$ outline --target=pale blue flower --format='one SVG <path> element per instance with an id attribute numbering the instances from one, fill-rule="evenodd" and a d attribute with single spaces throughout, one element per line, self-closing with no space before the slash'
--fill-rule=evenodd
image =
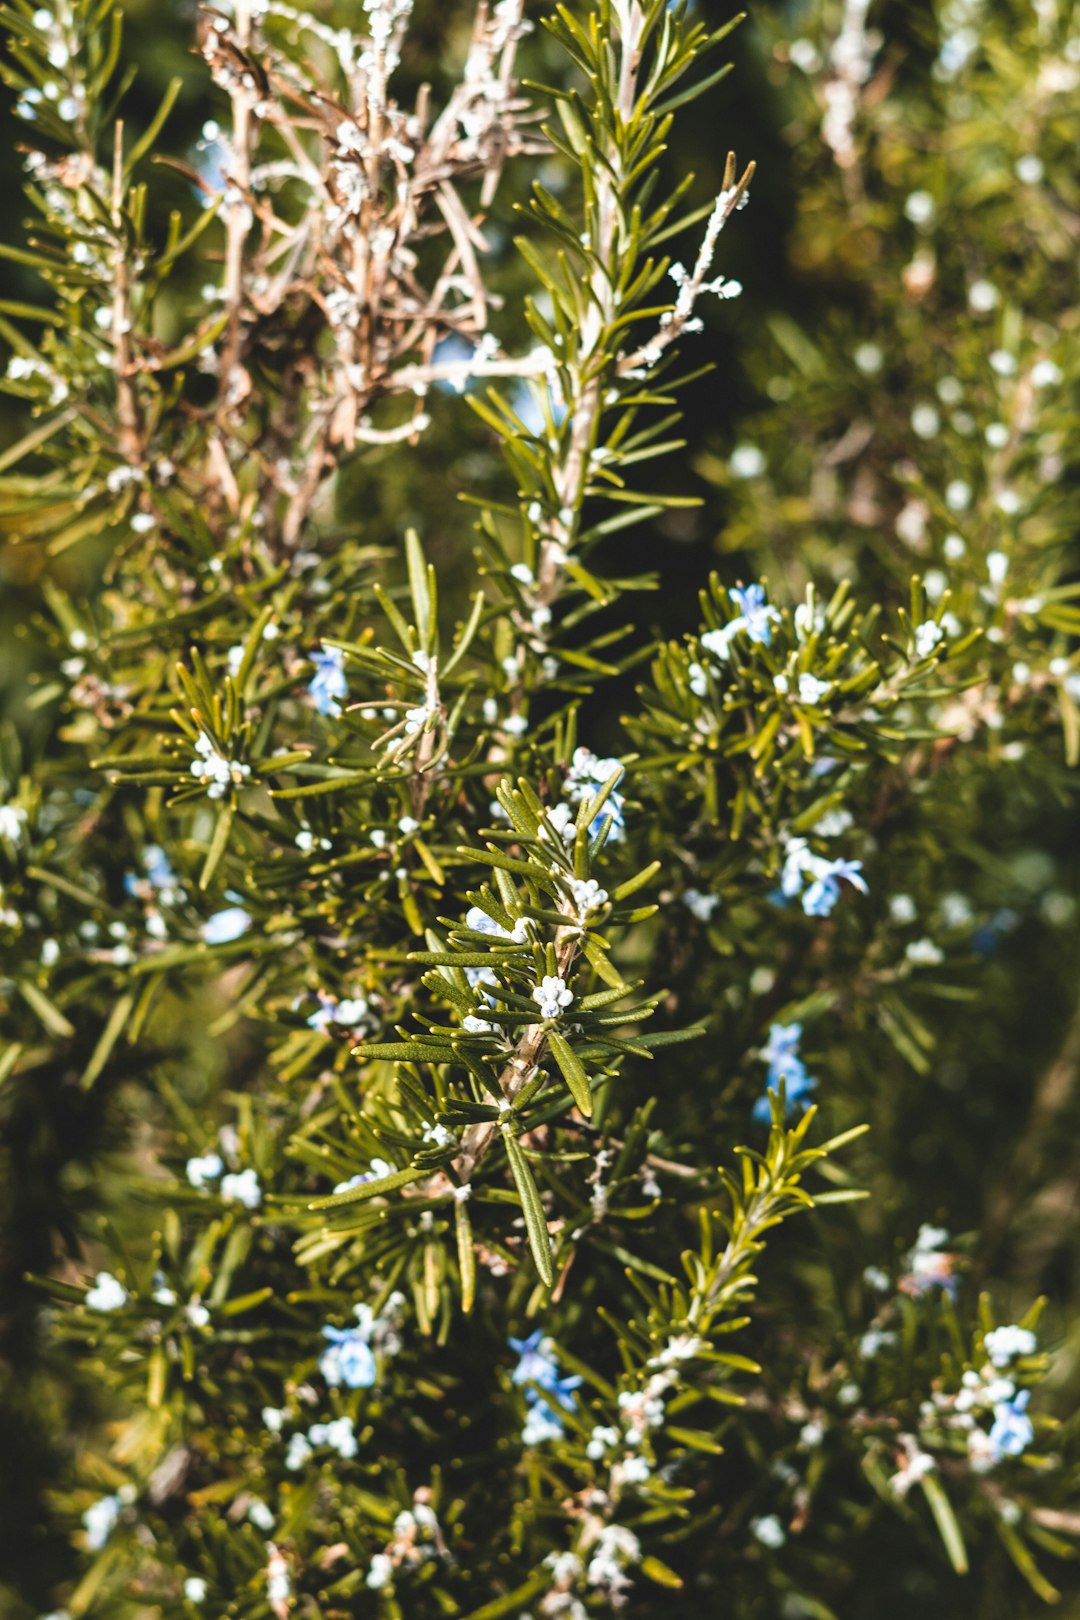
<path id="1" fill-rule="evenodd" d="M 231 906 L 212 915 L 202 927 L 201 934 L 204 941 L 212 946 L 230 943 L 242 937 L 251 925 L 252 919 L 250 915 L 242 906 Z"/>
<path id="2" fill-rule="evenodd" d="M 775 1023 L 770 1026 L 769 1039 L 758 1055 L 769 1065 L 766 1093 L 755 1102 L 752 1117 L 759 1123 L 770 1124 L 772 1115 L 768 1090 L 778 1091 L 782 1081 L 784 1086 L 786 1116 L 790 1117 L 796 1110 L 807 1106 L 810 1095 L 817 1085 L 817 1080 L 808 1073 L 797 1051 L 803 1030 L 800 1023 L 785 1025 Z"/>
<path id="3" fill-rule="evenodd" d="M 101 1498 L 92 1504 L 82 1515 L 82 1521 L 85 1529 L 87 1548 L 92 1551 L 99 1551 L 106 1543 L 121 1514 L 123 1505 L 119 1495 L 113 1494 Z"/>
<path id="4" fill-rule="evenodd" d="M 211 1180 L 215 1179 L 223 1173 L 224 1165 L 222 1158 L 215 1151 L 191 1158 L 187 1162 L 185 1168 L 186 1178 L 192 1187 L 201 1189 Z"/>
<path id="5" fill-rule="evenodd" d="M 561 1377 L 557 1363 L 540 1330 L 536 1330 L 525 1339 L 509 1338 L 509 1345 L 518 1353 L 519 1361 L 511 1376 L 514 1385 L 525 1385 L 525 1398 L 528 1411 L 522 1438 L 525 1445 L 534 1445 L 561 1436 L 564 1427 L 559 1408 L 573 1411 L 575 1404 L 573 1393 L 583 1381 L 580 1376 Z"/>
<path id="6" fill-rule="evenodd" d="M 315 673 L 307 688 L 318 712 L 334 719 L 342 713 L 340 700 L 348 696 L 348 689 L 344 669 L 344 655 L 339 649 L 330 647 L 312 655 Z"/>
<path id="7" fill-rule="evenodd" d="M 573 804 L 579 804 L 596 796 L 605 783 L 616 771 L 623 772 L 622 763 L 616 757 L 600 758 L 586 748 L 580 747 L 575 750 L 565 785 L 566 797 Z M 591 837 L 596 837 L 606 825 L 608 839 L 612 842 L 621 842 L 625 835 L 624 798 L 615 787 L 588 829 Z"/>
<path id="8" fill-rule="evenodd" d="M 988 1442 L 995 1460 L 1021 1455 L 1034 1438 L 1034 1428 L 1026 1410 L 1030 1397 L 1030 1390 L 1021 1391 L 1010 1400 L 997 1403 L 994 1407 L 994 1423 L 989 1433 Z"/>
<path id="9" fill-rule="evenodd" d="M 805 914 L 811 916 L 829 916 L 841 894 L 840 883 L 843 879 L 864 894 L 869 892 L 867 884 L 861 875 L 862 862 L 840 859 L 825 861 L 819 859 L 815 864 L 815 878 L 802 896 L 802 904 Z"/>
<path id="10" fill-rule="evenodd" d="M 323 1327 L 322 1334 L 330 1343 L 319 1359 L 319 1368 L 328 1384 L 336 1388 L 343 1384 L 349 1388 L 369 1388 L 375 1383 L 377 1370 L 374 1355 L 368 1343 L 367 1333 L 363 1327 L 339 1329 L 328 1325 Z"/>
<path id="11" fill-rule="evenodd" d="M 777 620 L 780 616 L 776 608 L 767 604 L 764 587 L 757 583 L 744 587 L 735 586 L 728 589 L 729 597 L 738 610 L 740 616 L 728 626 L 729 630 L 734 626 L 745 631 L 750 641 L 767 645 L 771 642 L 771 628 L 770 621 Z"/>

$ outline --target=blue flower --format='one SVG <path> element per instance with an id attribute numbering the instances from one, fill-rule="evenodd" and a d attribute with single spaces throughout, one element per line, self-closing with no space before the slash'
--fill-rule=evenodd
<path id="1" fill-rule="evenodd" d="M 776 1091 L 783 1081 L 785 1092 L 785 1108 L 788 1118 L 799 1108 L 806 1108 L 810 1095 L 817 1085 L 817 1080 L 808 1073 L 797 1051 L 802 1034 L 801 1023 L 786 1025 L 775 1023 L 770 1026 L 769 1040 L 762 1048 L 759 1055 L 762 1060 L 768 1063 L 767 1090 L 755 1103 L 752 1116 L 755 1121 L 766 1124 L 771 1123 L 772 1113 L 768 1090 Z"/>
<path id="2" fill-rule="evenodd" d="M 342 712 L 339 700 L 349 695 L 344 670 L 344 654 L 337 648 L 329 648 L 313 654 L 312 659 L 316 672 L 308 687 L 318 713 L 335 719 Z"/>
<path id="3" fill-rule="evenodd" d="M 201 931 L 203 940 L 210 945 L 218 945 L 233 942 L 241 937 L 251 925 L 251 916 L 243 907 L 233 906 L 212 915 L 203 926 Z"/>
<path id="4" fill-rule="evenodd" d="M 1026 1411 L 1031 1391 L 1024 1389 L 1010 1400 L 997 1403 L 994 1407 L 994 1423 L 989 1433 L 988 1441 L 995 1460 L 1020 1455 L 1034 1438 L 1034 1430 L 1032 1422 Z"/>
<path id="5" fill-rule="evenodd" d="M 592 799 L 615 772 L 624 769 L 617 758 L 599 758 L 587 748 L 580 747 L 575 750 L 566 782 L 566 796 L 571 803 L 576 805 L 587 799 Z M 607 836 L 611 842 L 621 842 L 625 835 L 624 797 L 614 788 L 589 827 L 590 836 L 596 837 L 606 825 L 608 831 Z"/>
<path id="6" fill-rule="evenodd" d="M 744 588 L 737 586 L 729 588 L 728 595 L 739 611 L 740 619 L 735 621 L 746 633 L 751 641 L 768 645 L 772 639 L 770 621 L 779 618 L 777 610 L 766 603 L 764 587 L 759 584 L 752 584 Z"/>
<path id="7" fill-rule="evenodd" d="M 559 1422 L 557 1406 L 573 1411 L 575 1404 L 573 1393 L 583 1382 L 581 1376 L 561 1377 L 557 1363 L 545 1344 L 541 1330 L 537 1330 L 522 1340 L 510 1338 L 508 1343 L 519 1354 L 519 1361 L 511 1376 L 514 1385 L 540 1386 L 536 1388 L 526 1387 L 525 1399 L 528 1407 L 543 1406 L 551 1422 Z"/>
<path id="8" fill-rule="evenodd" d="M 817 859 L 814 866 L 814 880 L 802 895 L 802 907 L 807 916 L 829 916 L 841 894 L 840 880 L 845 880 L 862 893 L 868 893 L 868 887 L 861 875 L 862 862 L 840 859 L 829 861 Z"/>
<path id="9" fill-rule="evenodd" d="M 319 1359 L 319 1368 L 327 1383 L 335 1387 L 343 1384 L 350 1388 L 369 1388 L 376 1382 L 376 1362 L 363 1327 L 340 1329 L 325 1325 L 321 1333 L 330 1343 Z"/>

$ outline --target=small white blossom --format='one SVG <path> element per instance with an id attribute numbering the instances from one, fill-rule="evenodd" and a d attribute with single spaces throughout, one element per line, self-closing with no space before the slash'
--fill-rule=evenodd
<path id="1" fill-rule="evenodd" d="M 584 918 L 607 903 L 609 897 L 607 891 L 594 879 L 583 880 L 574 878 L 570 884 L 578 916 Z"/>
<path id="2" fill-rule="evenodd" d="M 105 1544 L 120 1516 L 123 1505 L 119 1496 L 114 1494 L 99 1499 L 83 1512 L 82 1520 L 86 1535 L 87 1548 L 92 1551 L 99 1551 Z"/>
<path id="3" fill-rule="evenodd" d="M 533 989 L 532 996 L 539 1006 L 541 1017 L 545 1019 L 554 1019 L 559 1017 L 562 1011 L 569 1007 L 574 999 L 572 992 L 559 975 L 546 975 Z"/>
<path id="4" fill-rule="evenodd" d="M 721 896 L 714 894 L 705 893 L 694 888 L 688 888 L 682 895 L 682 902 L 697 920 L 707 924 L 711 919 L 716 909 L 721 903 Z"/>
<path id="5" fill-rule="evenodd" d="M 1004 1325 L 989 1332 L 984 1338 L 984 1348 L 994 1368 L 1006 1367 L 1014 1357 L 1033 1355 L 1037 1348 L 1037 1339 L 1033 1332 L 1015 1325 Z"/>
<path id="6" fill-rule="evenodd" d="M 250 776 L 250 766 L 235 759 L 229 760 L 218 751 L 210 737 L 205 732 L 200 732 L 195 743 L 196 757 L 190 765 L 190 773 L 205 786 L 209 798 L 216 799 L 222 798 L 230 785 L 238 786 Z"/>
<path id="7" fill-rule="evenodd" d="M 970 308 L 976 313 L 988 313 L 994 309 L 998 303 L 1000 296 L 996 287 L 986 279 L 980 279 L 971 284 L 968 293 L 968 300 Z"/>
<path id="8" fill-rule="evenodd" d="M 933 621 L 924 621 L 914 628 L 913 638 L 916 654 L 920 659 L 930 657 L 934 649 L 943 638 L 943 632 L 940 624 Z"/>
<path id="9" fill-rule="evenodd" d="M 115 1276 L 108 1272 L 99 1272 L 96 1277 L 95 1284 L 85 1295 L 84 1302 L 91 1309 L 108 1312 L 121 1308 L 127 1301 L 129 1296 L 126 1288 Z"/>
<path id="10" fill-rule="evenodd" d="M 21 806 L 7 805 L 0 805 L 0 836 L 14 844 L 19 842 L 27 821 L 26 811 Z"/>
<path id="11" fill-rule="evenodd" d="M 1031 371 L 1031 383 L 1038 388 L 1054 386 L 1062 382 L 1062 373 L 1058 365 L 1052 359 L 1044 358 L 1035 363 Z"/>
<path id="12" fill-rule="evenodd" d="M 936 1463 L 933 1457 L 920 1449 L 914 1437 L 910 1435 L 902 1435 L 900 1439 L 906 1454 L 906 1462 L 889 1480 L 890 1487 L 897 1496 L 902 1498 L 928 1473 L 936 1468 Z"/>
<path id="13" fill-rule="evenodd" d="M 262 1202 L 262 1193 L 257 1174 L 254 1169 L 248 1168 L 240 1172 L 227 1174 L 223 1177 L 220 1186 L 220 1196 L 225 1203 L 239 1203 L 249 1209 L 256 1209 Z"/>
<path id="14" fill-rule="evenodd" d="M 390 1558 L 385 1553 L 379 1553 L 372 1556 L 365 1583 L 369 1589 L 380 1590 L 389 1585 L 393 1577 L 393 1571 L 394 1567 Z"/>
<path id="15" fill-rule="evenodd" d="M 751 1519 L 750 1527 L 755 1538 L 764 1546 L 770 1549 L 779 1549 L 786 1541 L 786 1533 L 778 1516 L 773 1514 Z"/>
<path id="16" fill-rule="evenodd" d="M 729 469 L 733 477 L 740 479 L 750 479 L 758 477 L 766 470 L 766 460 L 764 454 L 758 446 L 750 444 L 741 444 L 734 449 L 729 459 Z"/>

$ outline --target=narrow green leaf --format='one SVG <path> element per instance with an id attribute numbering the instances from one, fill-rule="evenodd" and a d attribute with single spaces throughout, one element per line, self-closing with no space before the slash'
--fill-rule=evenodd
<path id="1" fill-rule="evenodd" d="M 89 1061 L 80 1079 L 82 1089 L 89 1089 L 101 1073 L 116 1043 L 124 1029 L 135 1003 L 135 992 L 127 992 L 114 1005 Z"/>
<path id="2" fill-rule="evenodd" d="M 394 1173 L 329 1196 L 310 1202 L 306 1207 L 313 1210 L 336 1209 L 394 1191 L 422 1178 L 427 1172 L 412 1166 Z"/>
<path id="3" fill-rule="evenodd" d="M 548 1044 L 578 1108 L 585 1118 L 591 1118 L 593 1110 L 589 1078 L 570 1044 L 562 1033 L 551 1028 L 547 1034 Z"/>
<path id="4" fill-rule="evenodd" d="M 75 1033 L 74 1027 L 37 985 L 28 980 L 19 980 L 18 987 L 24 998 L 38 1016 L 46 1029 L 52 1035 L 63 1038 L 71 1038 Z"/>
<path id="5" fill-rule="evenodd" d="M 462 1311 L 467 1315 L 471 1313 L 475 1297 L 476 1263 L 471 1222 L 466 1199 L 455 1200 L 455 1226 L 462 1293 Z"/>
<path id="6" fill-rule="evenodd" d="M 919 1481 L 929 1504 L 951 1564 L 957 1574 L 967 1574 L 969 1566 L 962 1533 L 946 1491 L 935 1474 L 927 1472 Z"/>
<path id="7" fill-rule="evenodd" d="M 553 1274 L 550 1244 L 546 1221 L 537 1188 L 530 1168 L 518 1141 L 508 1130 L 503 1135 L 510 1165 L 521 1201 L 529 1242 L 539 1274 L 546 1287 L 550 1289 L 553 1284 Z"/>

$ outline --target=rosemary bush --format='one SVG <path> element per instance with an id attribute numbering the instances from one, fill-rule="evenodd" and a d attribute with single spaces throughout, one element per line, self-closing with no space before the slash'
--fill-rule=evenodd
<path id="1" fill-rule="evenodd" d="M 1068 6 L 945 0 L 900 38 L 860 0 L 761 18 L 755 46 L 799 174 L 789 259 L 820 319 L 767 309 L 733 320 L 747 410 L 730 445 L 696 420 L 725 378 L 695 370 L 703 324 L 743 291 L 730 269 L 755 171 L 728 155 L 710 197 L 670 166 L 693 101 L 722 120 L 730 28 L 680 0 L 572 0 L 540 17 L 516 0 L 447 13 L 435 85 L 414 72 L 412 0 L 306 9 L 260 0 L 201 10 L 191 77 L 207 117 L 192 150 L 169 148 L 179 81 L 144 127 L 127 128 L 125 50 L 112 0 L 13 0 L 2 8 L 33 221 L 8 258 L 24 277 L 0 317 L 25 430 L 0 455 L 0 521 L 37 563 L 33 719 L 5 733 L 0 814 L 9 1214 L 32 1223 L 28 1371 L 6 1383 L 56 1453 L 42 1506 L 57 1559 L 11 1581 L 12 1613 L 191 1620 L 192 1615 L 486 1619 L 695 1612 L 743 1617 L 1014 1616 L 1067 1587 L 1077 1531 L 1075 1381 L 1062 1268 L 1077 1041 L 1072 773 L 1080 742 L 1074 540 L 1078 21 Z M 723 524 L 696 597 L 673 553 L 704 499 Z"/>

